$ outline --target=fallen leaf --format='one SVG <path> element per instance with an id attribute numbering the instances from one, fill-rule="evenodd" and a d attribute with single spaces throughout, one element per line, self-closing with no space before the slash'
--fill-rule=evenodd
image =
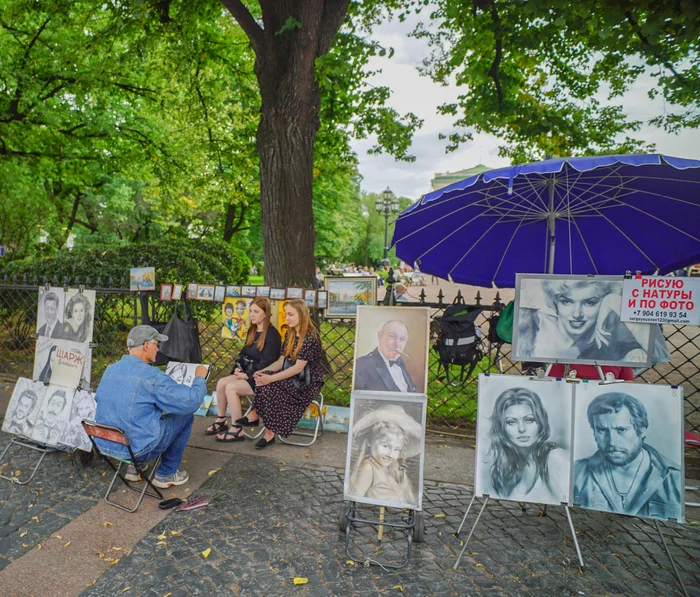
<path id="1" fill-rule="evenodd" d="M 90 583 L 86 584 L 86 588 L 92 587 L 92 586 L 96 584 L 96 580 Z"/>
<path id="2" fill-rule="evenodd" d="M 104 558 L 105 557 L 105 553 L 101 552 L 96 552 L 100 559 Z"/>
<path id="3" fill-rule="evenodd" d="M 128 592 L 126 591 L 130 590 L 131 587 L 129 587 L 131 586 L 124 588 L 122 592 L 123 593 Z"/>
<path id="4" fill-rule="evenodd" d="M 65 547 L 69 546 L 72 542 L 73 541 L 68 541 L 68 542 L 64 544 L 64 548 Z"/>
<path id="5" fill-rule="evenodd" d="M 280 461 L 277 462 L 278 465 L 285 465 L 285 462 L 280 460 Z"/>
<path id="6" fill-rule="evenodd" d="M 305 457 L 310 458 L 311 454 L 309 453 L 305 453 Z"/>
<path id="7" fill-rule="evenodd" d="M 24 544 L 23 542 L 22 547 L 27 548 L 31 546 L 27 544 L 26 544 Z"/>
<path id="8" fill-rule="evenodd" d="M 346 563 L 346 565 L 351 566 L 355 566 L 355 562 L 351 560 L 347 560 Z"/>
<path id="9" fill-rule="evenodd" d="M 303 585 L 308 583 L 308 578 L 300 577 L 296 577 L 293 579 L 293 583 L 296 585 Z"/>
<path id="10" fill-rule="evenodd" d="M 443 513 L 436 514 L 433 518 L 445 518 L 446 516 L 446 515 L 443 511 Z"/>
<path id="11" fill-rule="evenodd" d="M 440 469 L 442 467 L 438 466 L 433 467 L 436 469 Z"/>
<path id="12" fill-rule="evenodd" d="M 40 550 L 42 548 L 42 544 L 38 543 L 36 547 L 37 547 L 37 550 Z"/>
<path id="13" fill-rule="evenodd" d="M 260 490 L 256 490 L 257 493 L 261 494 L 263 492 Z"/>
<path id="14" fill-rule="evenodd" d="M 438 449 L 442 449 L 450 447 L 447 445 L 438 445 Z"/>
<path id="15" fill-rule="evenodd" d="M 283 472 L 287 469 L 284 468 L 281 468 L 280 467 L 279 472 Z"/>
<path id="16" fill-rule="evenodd" d="M 172 594 L 172 592 L 169 592 L 167 593 L 162 597 L 170 597 Z"/>
<path id="17" fill-rule="evenodd" d="M 37 516 L 33 516 L 35 517 L 32 517 L 32 520 L 36 521 L 38 523 L 40 522 L 38 517 Z"/>
<path id="18" fill-rule="evenodd" d="M 205 559 L 208 558 L 211 552 L 211 548 L 207 548 L 207 549 L 201 552 L 201 554 Z"/>
<path id="19" fill-rule="evenodd" d="M 215 474 L 219 471 L 221 470 L 221 468 L 217 468 L 217 469 L 212 470 L 208 472 L 208 476 L 211 476 Z"/>
<path id="20" fill-rule="evenodd" d="M 171 535 L 174 536 L 179 536 L 182 534 L 179 532 L 175 531 L 171 531 Z"/>
<path id="21" fill-rule="evenodd" d="M 103 478 L 104 477 L 108 474 L 107 473 L 106 471 L 102 473 Z"/>
<path id="22" fill-rule="evenodd" d="M 167 546 L 167 543 L 164 541 L 160 541 L 155 545 L 160 545 Z"/>
<path id="23" fill-rule="evenodd" d="M 120 547 L 112 547 L 111 550 L 116 551 L 120 551 L 124 548 Z"/>
<path id="24" fill-rule="evenodd" d="M 103 522 L 102 526 L 105 528 L 112 527 L 114 526 L 113 523 L 109 522 Z"/>
<path id="25" fill-rule="evenodd" d="M 27 535 L 29 533 L 26 531 L 20 534 L 20 536 L 21 538 Z"/>
<path id="26" fill-rule="evenodd" d="M 58 535 L 52 535 L 51 538 L 55 538 L 61 540 L 62 538 L 62 536 Z"/>
<path id="27" fill-rule="evenodd" d="M 19 469 L 14 472 L 14 476 L 19 476 L 21 473 L 21 469 L 20 471 Z"/>
<path id="28" fill-rule="evenodd" d="M 167 538 L 165 534 L 162 534 L 158 536 L 157 539 L 161 540 L 165 540 Z"/>

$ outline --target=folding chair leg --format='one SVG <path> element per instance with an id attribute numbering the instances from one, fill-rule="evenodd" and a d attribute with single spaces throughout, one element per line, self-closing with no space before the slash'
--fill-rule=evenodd
<path id="1" fill-rule="evenodd" d="M 312 445 L 323 432 L 323 412 L 324 398 L 322 394 L 319 394 L 320 398 L 320 401 L 313 400 L 311 403 L 317 407 L 318 414 L 313 433 L 296 431 L 291 434 L 293 435 L 307 437 L 311 438 L 311 440 L 307 442 L 298 442 L 290 441 L 282 436 L 278 436 L 281 442 L 290 445 L 294 445 L 302 447 L 307 447 Z"/>
<path id="2" fill-rule="evenodd" d="M 134 513 L 139 507 L 143 499 L 146 495 L 162 500 L 165 496 L 152 484 L 152 480 L 159 465 L 161 460 L 160 455 L 156 460 L 149 474 L 141 471 L 138 465 L 136 467 L 139 474 L 144 478 L 145 482 L 143 488 L 139 489 L 133 486 L 122 474 L 122 466 L 129 466 L 126 462 L 120 460 L 119 465 L 115 467 L 113 463 L 108 458 L 103 456 L 115 472 L 104 498 L 107 503 L 123 510 L 129 513 Z M 140 494 L 134 507 L 130 509 L 123 505 L 108 499 L 114 488 L 117 478 L 118 478 L 131 490 Z M 156 493 L 148 491 L 149 487 Z"/>

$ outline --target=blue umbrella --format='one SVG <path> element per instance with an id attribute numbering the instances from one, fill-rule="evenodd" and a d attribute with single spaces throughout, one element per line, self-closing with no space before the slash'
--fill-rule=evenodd
<path id="1" fill-rule="evenodd" d="M 462 283 L 480 286 L 515 287 L 515 273 L 625 274 L 625 270 L 664 274 L 700 261 L 700 161 L 652 154 L 642 155 L 599 156 L 555 159 L 487 171 L 428 194 L 399 215 L 393 237 L 397 256 L 409 263 L 418 261 L 423 272 Z"/>

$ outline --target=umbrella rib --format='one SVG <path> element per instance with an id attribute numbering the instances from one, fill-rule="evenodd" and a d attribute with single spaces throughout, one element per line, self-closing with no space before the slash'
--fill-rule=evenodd
<path id="1" fill-rule="evenodd" d="M 497 276 L 501 266 L 510 247 L 517 233 L 523 222 L 522 220 L 515 229 L 502 255 L 501 259 L 498 264 L 493 274 L 492 283 L 495 283 L 495 279 Z"/>
<path id="2" fill-rule="evenodd" d="M 595 262 L 589 249 L 585 239 L 577 223 L 574 218 L 570 218 L 574 226 L 578 232 L 580 238 L 586 252 L 594 269 L 596 275 L 599 273 Z"/>

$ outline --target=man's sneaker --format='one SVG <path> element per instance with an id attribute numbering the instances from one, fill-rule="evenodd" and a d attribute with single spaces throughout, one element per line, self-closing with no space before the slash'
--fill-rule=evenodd
<path id="1" fill-rule="evenodd" d="M 129 481 L 133 482 L 137 482 L 141 480 L 140 476 L 138 474 L 136 469 L 133 465 L 129 464 L 127 467 L 127 471 L 124 477 Z M 148 469 L 148 465 L 149 464 L 145 463 L 140 466 L 141 471 L 144 472 Z"/>
<path id="2" fill-rule="evenodd" d="M 177 486 L 185 484 L 189 480 L 189 476 L 187 472 L 178 470 L 177 472 L 169 476 L 162 476 L 156 473 L 155 477 L 153 480 L 153 485 L 159 488 L 167 488 L 173 486 Z"/>

